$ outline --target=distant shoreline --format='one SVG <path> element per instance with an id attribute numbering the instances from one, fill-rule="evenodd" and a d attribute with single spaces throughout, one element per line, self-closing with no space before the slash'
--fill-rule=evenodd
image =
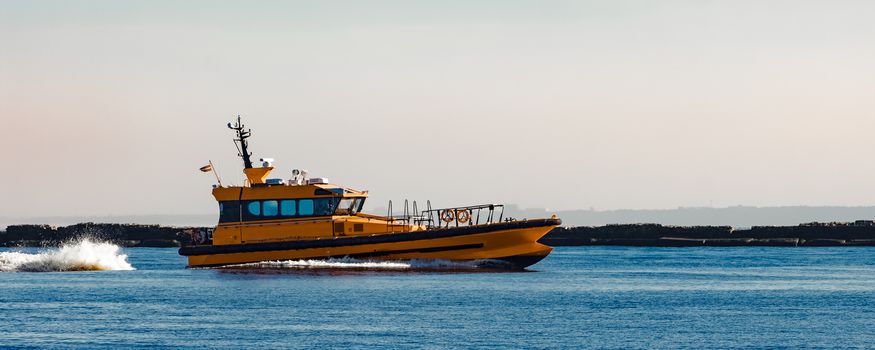
<path id="1" fill-rule="evenodd" d="M 862 246 L 875 246 L 875 220 L 858 220 L 853 222 L 809 223 L 792 226 L 758 226 L 747 229 L 734 229 L 728 226 L 671 226 L 656 224 L 619 224 L 599 226 L 557 227 L 538 242 L 551 246 L 579 246 L 602 245 L 629 246 L 674 247 L 709 246 L 766 246 L 789 247 Z M 183 227 L 152 225 L 101 223 L 82 223 L 68 226 L 34 225 L 9 225 L 5 231 L 0 231 L 0 247 L 50 247 L 85 238 L 104 240 L 126 247 L 160 247 L 173 248 L 191 244 L 192 236 L 213 227 Z"/>

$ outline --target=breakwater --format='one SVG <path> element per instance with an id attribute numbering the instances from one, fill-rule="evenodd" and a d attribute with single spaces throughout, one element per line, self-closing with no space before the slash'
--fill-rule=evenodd
<path id="1" fill-rule="evenodd" d="M 194 232 L 198 232 L 201 228 L 170 227 L 155 225 L 121 224 L 91 223 L 82 223 L 74 225 L 62 226 L 38 225 L 9 225 L 5 231 L 0 231 L 0 246 L 27 246 L 31 247 L 54 246 L 60 246 L 69 242 L 84 239 L 89 239 L 109 242 L 126 247 L 178 247 L 185 244 L 190 244 Z"/>
<path id="2" fill-rule="evenodd" d="M 543 238 L 539 242 L 552 246 L 612 245 L 677 247 L 694 246 L 875 246 L 875 222 L 861 220 L 856 222 L 810 223 L 793 226 L 757 226 L 747 229 L 737 229 L 727 226 L 667 226 L 656 224 L 646 224 L 612 225 L 589 227 L 556 228 Z"/>
<path id="3" fill-rule="evenodd" d="M 539 241 L 550 246 L 612 245 L 677 247 L 694 246 L 875 246 L 875 221 L 862 221 L 831 223 L 811 223 L 794 226 L 757 226 L 746 229 L 737 229 L 727 226 L 670 226 L 655 224 L 630 224 L 597 226 L 561 227 L 554 229 Z M 201 227 L 171 227 L 154 225 L 82 223 L 68 226 L 28 225 L 11 225 L 4 231 L 0 231 L 0 246 L 59 246 L 67 242 L 88 238 L 112 242 L 123 247 L 177 247 L 198 241 L 210 234 L 213 228 Z"/>

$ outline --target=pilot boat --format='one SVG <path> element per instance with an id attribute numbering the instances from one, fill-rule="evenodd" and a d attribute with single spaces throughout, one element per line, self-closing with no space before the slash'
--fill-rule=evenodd
<path id="1" fill-rule="evenodd" d="M 414 259 L 468 261 L 491 267 L 514 269 L 523 269 L 540 261 L 553 249 L 536 241 L 562 222 L 554 214 L 551 218 L 516 220 L 504 217 L 504 205 L 490 204 L 445 208 L 432 208 L 430 202 L 420 211 L 415 202 L 411 211 L 405 200 L 403 215 L 394 216 L 391 202 L 386 216 L 367 214 L 361 211 L 369 193 L 332 184 L 326 178 L 309 178 L 306 171 L 293 170 L 291 179 L 268 178 L 274 169 L 272 159 L 262 158 L 258 167 L 253 166 L 247 140 L 251 135 L 251 130 L 245 129 L 238 116 L 236 123 L 227 126 L 236 132 L 235 144 L 243 161 L 246 179 L 242 186 L 223 186 L 217 174 L 218 184 L 213 186 L 212 194 L 219 205 L 219 220 L 210 237 L 180 248 L 179 254 L 188 257 L 188 267 L 209 267 L 272 261 L 341 258 L 389 260 L 410 260 Z M 215 172 L 211 165 L 200 170 Z"/>

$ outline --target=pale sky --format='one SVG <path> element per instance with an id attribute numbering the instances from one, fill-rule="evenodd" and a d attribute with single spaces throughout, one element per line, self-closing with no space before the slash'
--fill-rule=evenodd
<path id="1" fill-rule="evenodd" d="M 255 157 L 275 157 L 278 177 L 288 178 L 292 168 L 305 168 L 340 185 L 371 191 L 371 209 L 408 198 L 444 206 L 492 202 L 558 209 L 674 208 L 680 206 L 875 205 L 875 2 L 871 1 L 300 1 L 0 1 L 0 115 L 2 119 L 0 190 L 0 216 L 202 214 L 216 211 L 210 190 L 215 178 L 196 170 L 211 158 L 226 182 L 242 182 L 241 166 L 225 123 L 240 113 L 253 132 L 251 146 Z"/>

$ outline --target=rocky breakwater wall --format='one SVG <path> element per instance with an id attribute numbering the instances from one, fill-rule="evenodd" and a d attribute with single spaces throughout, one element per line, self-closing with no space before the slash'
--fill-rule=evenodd
<path id="1" fill-rule="evenodd" d="M 192 236 L 191 232 L 197 228 L 166 227 L 155 225 L 117 224 L 87 223 L 81 223 L 74 225 L 57 227 L 46 225 L 12 225 L 7 227 L 5 231 L 0 231 L 0 246 L 13 247 L 30 247 L 59 246 L 65 243 L 86 238 L 94 240 L 107 241 L 124 247 L 177 247 L 181 245 L 190 243 Z"/>
<path id="2" fill-rule="evenodd" d="M 544 244 L 556 246 L 608 245 L 673 247 L 696 246 L 875 246 L 875 221 L 861 220 L 855 222 L 811 223 L 794 226 L 756 226 L 749 229 L 734 229 L 728 226 L 665 226 L 657 224 L 645 224 L 611 225 L 595 227 L 586 227 L 556 228 L 539 241 Z"/>

